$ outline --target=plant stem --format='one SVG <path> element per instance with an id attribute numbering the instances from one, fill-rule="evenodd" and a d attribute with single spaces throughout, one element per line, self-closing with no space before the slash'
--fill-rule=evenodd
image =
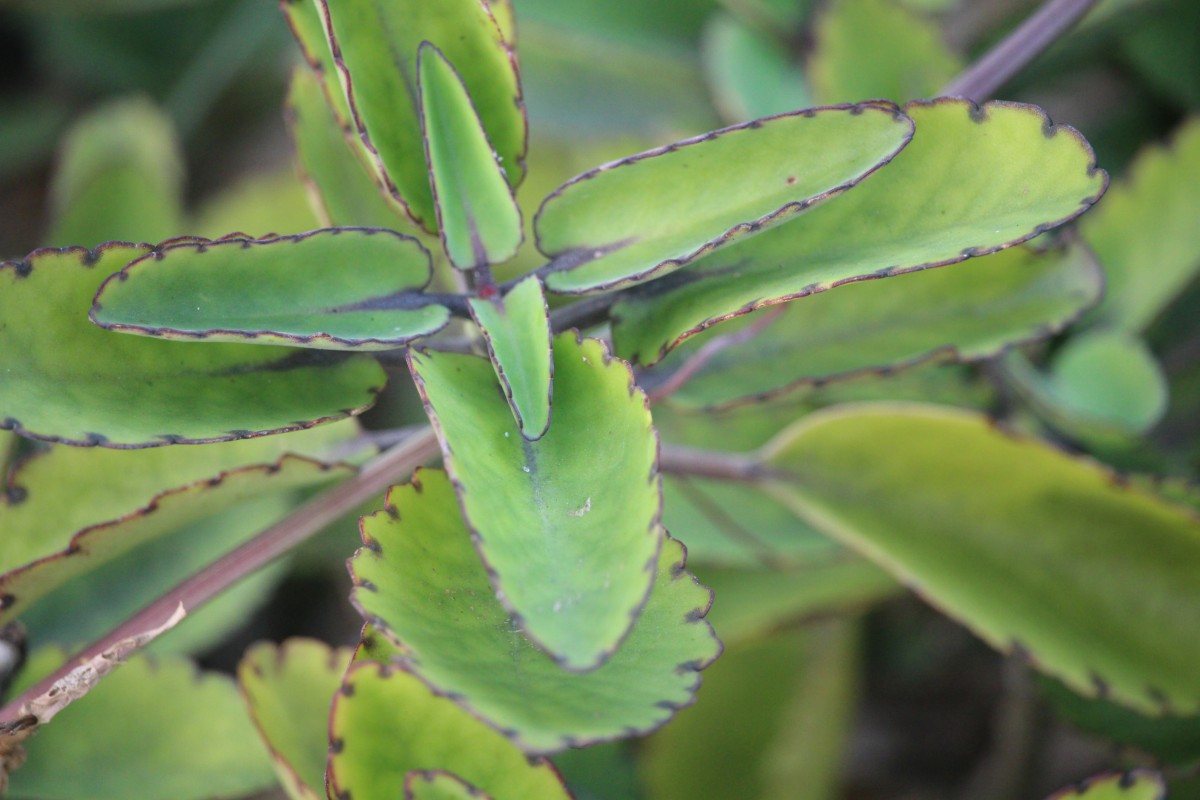
<path id="1" fill-rule="evenodd" d="M 660 452 L 660 470 L 664 472 L 713 478 L 725 480 L 751 482 L 759 480 L 771 474 L 771 470 L 754 457 L 737 453 L 703 450 L 674 445 L 662 445 Z"/>
<path id="2" fill-rule="evenodd" d="M 1096 4 L 1097 0 L 1047 0 L 1042 7 L 982 57 L 942 89 L 941 94 L 965 97 L 980 103 L 992 96 L 1003 84 L 1045 50 L 1075 24 Z"/>
<path id="3" fill-rule="evenodd" d="M 751 340 L 777 319 L 788 306 L 779 304 L 764 312 L 752 323 L 739 331 L 712 338 L 690 357 L 657 387 L 647 391 L 651 403 L 665 399 L 678 390 L 700 370 L 712 358 L 724 350 Z"/>
<path id="4" fill-rule="evenodd" d="M 5 705 L 0 711 L 0 722 L 12 720 L 24 703 L 39 696 L 78 664 L 108 650 L 113 644 L 160 625 L 181 603 L 188 613 L 317 533 L 326 526 L 439 454 L 438 442 L 431 428 L 424 428 L 368 464 L 354 477 L 305 503 L 285 518 L 178 584 L 66 662 L 61 668 Z"/>

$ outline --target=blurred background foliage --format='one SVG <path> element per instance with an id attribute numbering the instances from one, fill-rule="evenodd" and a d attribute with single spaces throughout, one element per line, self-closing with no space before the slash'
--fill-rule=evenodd
<path id="1" fill-rule="evenodd" d="M 828 543 L 795 529 L 796 521 L 749 490 L 668 479 L 667 522 L 695 550 L 695 571 L 730 600 L 713 615 L 730 648 L 709 674 L 698 706 L 649 742 L 608 745 L 556 758 L 580 798 L 698 797 L 731 769 L 742 783 L 708 796 L 792 798 L 797 775 L 809 782 L 805 798 L 1035 798 L 1092 772 L 1121 766 L 1166 765 L 1176 800 L 1200 797 L 1200 720 L 1184 717 L 1163 726 L 1033 677 L 1022 663 L 1002 657 L 871 570 L 830 559 Z M 290 233 L 319 226 L 296 168 L 281 108 L 298 49 L 272 0 L 6 0 L 0 3 L 0 258 L 20 257 L 35 247 L 200 235 Z M 533 135 L 529 176 L 520 195 L 528 216 L 540 198 L 568 177 L 603 161 L 720 126 L 808 105 L 886 97 L 899 101 L 931 95 L 1036 7 L 1026 0 L 515 0 L 522 75 Z M 699 416 L 665 406 L 654 415 L 668 441 L 712 443 L 705 431 L 720 429 L 730 449 L 753 449 L 800 412 L 847 399 L 912 397 L 1003 411 L 1020 424 L 1117 466 L 1171 477 L 1161 488 L 1195 506 L 1200 451 L 1200 286 L 1192 279 L 1200 250 L 1183 248 L 1142 266 L 1149 271 L 1174 258 L 1184 278 L 1156 303 L 1150 318 L 1114 338 L 1104 320 L 980 368 L 923 367 L 886 380 L 854 381 L 746 409 Z M 1200 4 L 1193 0 L 1104 0 L 1081 25 L 996 93 L 999 98 L 1032 102 L 1082 131 L 1117 182 L 1142 149 L 1167 142 L 1200 107 Z M 347 644 L 358 631 L 342 563 L 359 541 L 349 517 L 272 573 L 274 599 L 249 623 L 229 609 L 223 644 L 205 642 L 202 663 L 228 669 L 253 639 L 305 634 Z M 745 570 L 762 568 L 749 551 L 715 532 L 710 497 L 754 516 L 746 523 L 766 539 L 783 577 L 808 564 L 805 582 L 762 583 L 779 602 L 738 605 Z M 380 430 L 425 422 L 407 380 L 398 380 L 366 423 Z M 1200 218 L 1200 188 L 1141 207 L 1149 217 Z M 849 729 L 844 758 L 821 748 Z M 726 730 L 732 738 L 703 743 L 692 730 Z M 516 268 L 539 263 L 528 242 Z"/>

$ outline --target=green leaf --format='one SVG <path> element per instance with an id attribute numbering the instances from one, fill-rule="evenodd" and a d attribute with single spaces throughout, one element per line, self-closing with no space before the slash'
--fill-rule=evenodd
<path id="1" fill-rule="evenodd" d="M 653 11 L 661 18 L 652 22 L 655 35 L 649 37 L 613 35 L 603 28 L 627 9 L 638 9 L 636 4 L 606 4 L 600 6 L 589 3 L 570 3 L 571 8 L 590 18 L 567 21 L 549 18 L 569 5 L 563 2 L 544 4 L 546 19 L 534 14 L 529 3 L 523 0 L 520 34 L 522 81 L 536 131 L 570 141 L 574 147 L 589 140 L 611 142 L 636 137 L 636 143 L 623 146 L 622 153 L 650 143 L 710 128 L 718 124 L 690 50 L 681 47 L 671 34 L 679 30 L 679 15 L 665 16 L 661 7 Z M 600 162 L 598 158 L 579 165 L 585 168 Z M 704 4 L 690 3 L 688 9 L 702 9 Z M 545 143 L 539 142 L 537 153 L 545 153 Z M 539 201 L 544 192 L 532 198 Z"/>
<path id="2" fill-rule="evenodd" d="M 575 177 L 546 197 L 533 222 L 539 250 L 553 259 L 545 274 L 546 288 L 559 293 L 576 293 L 627 286 L 673 271 L 715 249 L 797 216 L 817 203 L 847 190 L 899 152 L 912 137 L 912 121 L 892 108 L 866 105 L 801 111 L 723 129 L 615 161 Z"/>
<path id="3" fill-rule="evenodd" d="M 1177 716 L 1148 717 L 1108 701 L 1083 697 L 1050 679 L 1043 678 L 1039 683 L 1039 688 L 1048 699 L 1056 715 L 1066 720 L 1073 726 L 1087 733 L 1103 737 L 1121 746 L 1132 746 L 1141 752 L 1151 754 L 1157 762 L 1187 768 L 1200 763 L 1200 716 L 1181 717 Z"/>
<path id="4" fill-rule="evenodd" d="M 168 244 L 132 262 L 100 286 L 90 317 L 102 328 L 160 338 L 268 344 L 293 344 L 322 349 L 388 349 L 437 332 L 449 322 L 449 310 L 421 292 L 431 277 L 430 254 L 416 240 L 383 228 L 330 228 L 289 236 L 255 239 L 237 237 Z"/>
<path id="5" fill-rule="evenodd" d="M 295 504 L 297 489 L 314 488 L 352 473 L 347 466 L 335 467 L 288 455 L 276 463 L 235 469 L 154 497 L 151 503 L 120 519 L 81 530 L 65 547 L 2 576 L 3 591 L 12 599 L 5 613 L 17 613 L 45 639 L 80 645 L 103 634 L 174 585 L 285 516 Z M 198 637 L 209 640 L 236 626 L 219 617 L 209 621 L 213 628 Z M 278 576 L 241 601 L 258 602 Z M 179 631 L 195 630 L 191 619 Z M 88 602 L 98 596 L 105 598 L 103 603 Z M 249 608 L 242 608 L 242 623 Z"/>
<path id="6" fill-rule="evenodd" d="M 889 574 L 871 562 L 849 553 L 841 552 L 821 560 L 782 571 L 702 568 L 696 572 L 712 590 L 717 600 L 708 618 L 721 640 L 729 647 L 763 638 L 780 629 L 806 620 L 862 610 L 897 594 L 900 588 Z"/>
<path id="7" fill-rule="evenodd" d="M 145 99 L 129 99 L 109 103 L 80 120 L 67 134 L 50 192 L 55 223 L 48 239 L 57 245 L 88 244 L 115 239 L 131 241 L 159 241 L 182 231 L 182 203 L 183 157 L 170 119 Z"/>
<path id="8" fill-rule="evenodd" d="M 467 783 L 450 772 L 436 771 L 410 772 L 405 776 L 405 800 L 469 800 L 474 799 L 491 800 L 492 796 Z"/>
<path id="9" fill-rule="evenodd" d="M 501 163 L 492 147 L 460 74 L 435 45 L 423 41 L 418 54 L 421 125 L 439 231 L 444 248 L 452 264 L 461 269 L 473 269 L 507 261 L 515 255 L 523 240 L 521 214 Z"/>
<path id="10" fill-rule="evenodd" d="M 687 546 L 689 563 L 744 568 L 784 569 L 828 557 L 843 548 L 801 520 L 787 508 L 752 483 L 711 479 L 699 476 L 667 473 L 662 475 L 663 499 L 663 525 Z M 683 413 L 664 403 L 654 408 L 654 424 L 666 446 L 671 444 L 744 453 L 759 448 L 808 409 L 777 403 L 707 414 Z"/>
<path id="11" fill-rule="evenodd" d="M 299 429 L 356 414 L 370 405 L 386 379 L 380 366 L 366 355 L 335 359 L 297 351 L 224 344 L 201 347 L 111 334 L 88 323 L 85 311 L 103 279 L 133 259 L 151 252 L 149 247 L 110 243 L 91 250 L 76 248 L 38 250 L 22 261 L 0 263 L 0 370 L 6 377 L 0 384 L 0 426 L 30 437 L 82 445 L 144 447 L 183 442 L 216 442 Z"/>
<path id="12" fill-rule="evenodd" d="M 1113 419 L 1136 431 L 1146 430 L 1156 422 L 1167 409 L 1167 382 L 1157 362 L 1142 341 L 1118 335 L 1093 334 L 1072 339 L 1068 346 L 1056 354 L 1052 369 L 1056 392 L 1065 405 L 1087 416 Z"/>
<path id="13" fill-rule="evenodd" d="M 768 463 L 783 472 L 771 484 L 777 495 L 809 520 L 877 562 L 946 613 L 962 621 L 995 647 L 1029 654 L 1033 665 L 1082 693 L 1102 695 L 1147 713 L 1195 713 L 1200 705 L 1194 667 L 1200 657 L 1200 523 L 1193 514 L 1121 481 L 1096 463 L 1072 458 L 1038 441 L 997 430 L 984 416 L 930 406 L 876 405 L 831 410 L 812 415 L 784 434 L 768 451 Z M 881 453 L 902 453 L 904 458 L 880 458 Z"/>
<path id="14" fill-rule="evenodd" d="M 353 128 L 352 113 L 340 81 L 339 75 L 325 30 L 317 0 L 282 0 L 280 7 L 304 58 L 310 69 L 310 74 L 316 78 L 329 109 L 339 128 L 349 130 Z"/>
<path id="15" fill-rule="evenodd" d="M 796 517 L 791 511 L 753 485 L 742 482 L 712 480 L 694 476 L 663 475 L 663 525 L 669 531 L 675 532 L 688 548 L 689 561 L 698 564 L 711 564 L 750 568 L 782 568 L 819 559 L 839 550 L 839 546 Z"/>
<path id="16" fill-rule="evenodd" d="M 1051 795 L 1047 800 L 1135 800 L 1166 800 L 1166 787 L 1160 774 L 1146 770 L 1135 770 L 1128 773 L 1107 773 L 1087 779 L 1074 786 L 1065 788 Z"/>
<path id="17" fill-rule="evenodd" d="M 510 184 L 516 187 L 523 175 L 527 129 L 514 53 L 510 51 L 486 3 L 475 0 L 444 0 L 435 4 L 413 0 L 316 0 L 325 16 L 326 32 L 357 129 L 387 189 L 404 205 L 414 220 L 430 231 L 434 230 L 435 211 L 423 149 L 417 82 L 419 45 L 427 41 L 439 48 L 457 69 Z"/>
<path id="18" fill-rule="evenodd" d="M 1095 314 L 1098 321 L 1131 333 L 1146 329 L 1192 280 L 1200 269 L 1200 228 L 1195 223 L 1200 204 L 1200 118 L 1193 118 L 1177 130 L 1169 146 L 1148 148 L 1131 165 L 1127 176 L 1115 185 L 1104 202 L 1081 222 L 1080 228 L 1086 241 L 1095 251 L 1107 274 L 1108 287 L 1105 299 Z"/>
<path id="19" fill-rule="evenodd" d="M 231 679 L 216 673 L 198 673 L 193 664 L 178 657 L 154 659 L 136 655 L 102 680 L 86 697 L 70 705 L 26 744 L 28 758 L 24 766 L 12 773 L 8 797 L 18 800 L 74 800 L 83 796 L 95 800 L 206 800 L 210 798 L 243 796 L 272 787 L 276 780 Z"/>
<path id="20" fill-rule="evenodd" d="M 301 169 L 310 187 L 310 198 L 325 225 L 361 225 L 419 230 L 404 217 L 401 222 L 402 211 L 391 203 L 361 161 L 361 148 L 355 148 L 330 112 L 318 78 L 309 70 L 298 66 L 293 72 L 286 108 L 286 117 Z M 311 5 L 307 0 L 298 0 L 295 6 Z"/>
<path id="21" fill-rule="evenodd" d="M 784 392 L 874 371 L 893 371 L 932 361 L 974 361 L 990 358 L 1018 344 L 1044 339 L 1064 329 L 1102 297 L 1104 276 L 1085 248 L 1071 247 L 1040 253 L 1022 247 L 988 256 L 957 269 L 929 271 L 900 276 L 893 280 L 855 282 L 827 295 L 797 301 L 753 339 L 725 348 L 711 358 L 671 399 L 676 405 L 712 407 L 765 399 Z M 685 344 L 664 361 L 663 368 L 683 363 L 713 338 L 733 330 L 733 326 L 722 326 Z"/>
<path id="22" fill-rule="evenodd" d="M 179 447 L 142 450 L 55 447 L 21 461 L 7 477 L 7 491 L 0 504 L 0 624 L 27 612 L 29 604 L 53 589 L 145 542 L 262 492 L 286 490 L 305 485 L 314 485 L 348 475 L 348 467 L 321 470 L 320 464 L 332 460 L 333 450 L 358 435 L 357 423 L 351 420 L 305 431 L 200 447 Z M 287 452 L 312 461 L 305 464 L 295 457 L 280 461 Z"/>
<path id="23" fill-rule="evenodd" d="M 1141 434 L 1153 427 L 1166 411 L 1168 399 L 1167 379 L 1156 359 L 1141 340 L 1119 331 L 1097 330 L 1071 338 L 1055 355 L 1048 375 L 1039 374 L 1019 353 L 1012 353 L 1003 363 L 1015 386 L 1046 419 L 1059 430 L 1091 440 L 1112 441 Z"/>
<path id="24" fill-rule="evenodd" d="M 547 307 L 539 279 L 533 275 L 521 281 L 500 300 L 469 299 L 468 304 L 473 317 L 483 332 L 492 363 L 523 437 L 531 442 L 540 439 L 548 430 L 551 414 L 553 367 L 552 338 Z"/>
<path id="25" fill-rule="evenodd" d="M 781 45 L 727 13 L 713 14 L 705 29 L 702 45 L 703 62 L 714 99 L 724 118 L 734 122 L 764 117 L 814 105 L 807 89 L 802 71 L 792 61 L 789 53 Z"/>
<path id="26" fill-rule="evenodd" d="M 504 41 L 511 47 L 515 46 L 517 39 L 517 25 L 512 0 L 486 0 L 488 6 L 500 29 Z"/>
<path id="27" fill-rule="evenodd" d="M 651 796 L 661 800 L 680 800 L 703 797 L 752 798 L 756 800 L 831 800 L 837 796 L 842 760 L 853 715 L 857 673 L 857 626 L 835 619 L 807 630 L 795 631 L 730 650 L 706 673 L 705 688 L 694 707 L 682 710 L 677 720 L 648 740 L 644 754 L 644 773 Z"/>
<path id="28" fill-rule="evenodd" d="M 618 353 L 651 364 L 677 343 L 715 323 L 768 305 L 813 294 L 846 283 L 951 264 L 1017 244 L 1079 215 L 1094 203 L 1104 190 L 1107 175 L 1096 168 L 1091 148 L 1073 128 L 1052 125 L 1039 108 L 997 101 L 978 108 L 963 99 L 942 99 L 904 107 L 918 127 L 912 143 L 887 167 L 850 192 L 801 216 L 793 222 L 721 250 L 660 281 L 634 290 L 614 306 L 614 335 Z"/>
<path id="29" fill-rule="evenodd" d="M 246 231 L 261 232 L 264 238 L 275 236 L 277 231 L 309 231 L 321 226 L 310 198 L 310 189 L 297 169 L 288 164 L 267 172 L 248 173 L 230 182 L 206 199 L 196 210 L 188 225 L 191 232 L 189 239 L 222 238 L 234 230 L 245 239 L 253 236 Z"/>
<path id="30" fill-rule="evenodd" d="M 636 388 L 628 365 L 612 358 L 602 342 L 567 333 L 554 340 L 554 425 L 536 442 L 523 439 L 487 360 L 460 354 L 409 351 L 410 366 L 437 434 L 466 519 L 500 600 L 531 638 L 567 670 L 585 671 L 603 664 L 630 630 L 652 587 L 662 536 L 657 524 L 660 506 L 656 439 L 644 394 Z"/>
<path id="31" fill-rule="evenodd" d="M 962 70 L 962 61 L 948 50 L 937 24 L 891 0 L 835 0 L 824 5 L 815 23 L 813 34 L 816 43 L 807 63 L 814 93 L 820 103 L 853 102 L 874 98 L 886 98 L 899 102 L 935 96 L 942 86 Z"/>
<path id="32" fill-rule="evenodd" d="M 322 642 L 308 639 L 290 639 L 281 645 L 260 642 L 246 652 L 238 667 L 237 680 L 251 718 L 270 753 L 280 782 L 292 800 L 315 800 L 325 797 L 325 768 L 329 746 L 328 726 L 331 703 L 353 654 L 349 649 L 334 650 Z"/>
<path id="33" fill-rule="evenodd" d="M 499 733 L 480 722 L 450 700 L 437 694 L 410 673 L 372 661 L 355 661 L 348 670 L 334 702 L 329 728 L 332 745 L 328 766 L 330 796 L 351 796 L 360 800 L 381 800 L 398 797 L 412 774 L 444 769 L 480 788 L 496 800 L 564 800 L 569 796 L 548 761 L 529 758 Z"/>
<path id="34" fill-rule="evenodd" d="M 462 521 L 453 509 L 453 489 L 444 472 L 423 469 L 412 484 L 391 489 L 387 510 L 366 518 L 362 524 L 365 546 L 349 563 L 355 583 L 351 601 L 398 649 L 394 654 L 401 665 L 509 737 L 526 752 L 540 754 L 643 733 L 663 725 L 678 708 L 690 703 L 700 681 L 696 673 L 716 657 L 720 646 L 703 617 L 712 596 L 683 569 L 684 549 L 668 538 L 658 562 L 655 588 L 627 639 L 604 665 L 585 674 L 564 670 L 533 645 L 498 600 Z"/>

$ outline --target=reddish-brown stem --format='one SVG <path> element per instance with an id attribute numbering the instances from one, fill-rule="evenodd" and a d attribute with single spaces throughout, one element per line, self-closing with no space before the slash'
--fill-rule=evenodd
<path id="1" fill-rule="evenodd" d="M 26 702 L 43 694 L 55 682 L 80 663 L 103 653 L 116 643 L 157 627 L 181 604 L 188 613 L 320 531 L 326 526 L 440 454 L 433 430 L 426 427 L 368 464 L 354 477 L 307 502 L 287 517 L 183 581 L 76 655 L 58 670 L 5 705 L 0 711 L 0 722 L 11 721 Z"/>
<path id="2" fill-rule="evenodd" d="M 940 94 L 965 97 L 980 103 L 988 99 L 1007 81 L 1057 40 L 1076 23 L 1096 4 L 1097 0 L 1048 0 L 1035 13 L 946 86 Z"/>
<path id="3" fill-rule="evenodd" d="M 763 465 L 760 460 L 750 455 L 720 451 L 703 450 L 673 445 L 662 445 L 660 455 L 660 469 L 664 472 L 691 475 L 725 480 L 750 482 L 760 480 L 771 474 L 771 469 Z"/>
<path id="4" fill-rule="evenodd" d="M 717 354 L 730 347 L 744 343 L 754 338 L 779 317 L 785 309 L 786 305 L 777 305 L 759 316 L 753 323 L 736 332 L 716 337 L 709 341 L 690 357 L 661 384 L 647 393 L 649 400 L 653 403 L 668 397 L 680 388 Z"/>

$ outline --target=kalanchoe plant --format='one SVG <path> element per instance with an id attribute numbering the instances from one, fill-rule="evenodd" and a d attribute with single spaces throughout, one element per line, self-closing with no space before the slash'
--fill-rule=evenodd
<path id="1" fill-rule="evenodd" d="M 931 363 L 987 361 L 1058 430 L 1111 444 L 1155 421 L 1154 401 L 1088 405 L 1089 366 L 1057 365 L 1048 378 L 1015 349 L 1059 334 L 1091 311 L 1089 342 L 1118 331 L 1124 348 L 1185 283 L 1186 266 L 1160 294 L 1107 296 L 1096 255 L 1074 235 L 1041 236 L 1074 221 L 1104 195 L 1108 179 L 1083 136 L 1031 105 L 943 96 L 904 103 L 873 99 L 842 66 L 855 27 L 878 19 L 828 12 L 811 86 L 756 96 L 729 64 L 757 34 L 726 18 L 709 41 L 725 107 L 763 111 L 756 118 L 603 164 L 561 184 L 535 206 L 518 204 L 529 140 L 512 8 L 501 0 L 283 0 L 282 9 L 305 57 L 291 79 L 287 121 L 324 227 L 306 232 L 46 248 L 0 266 L 0 421 L 12 434 L 57 445 L 14 460 L 0 517 L 0 624 L 23 618 L 38 641 L 38 607 L 66 606 L 136 562 L 148 566 L 75 624 L 84 651 L 38 650 L 0 716 L 0 752 L 11 775 L 15 797 L 122 797 L 138 773 L 110 770 L 61 723 L 44 724 L 74 699 L 97 721 L 117 717 L 123 759 L 145 762 L 141 797 L 194 798 L 247 794 L 279 783 L 290 798 L 568 798 L 551 756 L 657 730 L 694 702 L 706 667 L 726 704 L 700 707 L 651 741 L 646 783 L 664 797 L 703 795 L 711 768 L 698 739 L 723 741 L 738 705 L 762 702 L 765 738 L 798 692 L 828 701 L 802 713 L 845 717 L 857 632 L 845 619 L 763 642 L 788 619 L 858 608 L 907 587 L 1002 651 L 1016 653 L 1071 690 L 1147 715 L 1200 715 L 1200 527 L 1193 512 L 1139 483 L 963 408 L 890 402 L 842 405 L 807 416 L 777 397 Z M 171 623 L 205 641 L 203 603 L 253 601 L 226 589 L 386 489 L 384 506 L 360 519 L 362 546 L 347 563 L 364 629 L 354 651 L 302 640 L 250 649 L 233 684 L 213 674 L 185 692 L 186 662 L 176 654 L 107 672 Z M 354 419 L 406 365 L 430 423 L 374 456 Z M 223 741 L 215 763 L 152 710 L 143 724 L 120 715 L 133 700 L 176 694 L 202 721 L 194 734 Z M 1090 799 L 1158 797 L 1162 779 L 1144 772 L 1100 777 L 1075 792 Z M 900 97 L 933 95 L 960 67 L 918 47 Z M 802 751 L 836 765 L 843 737 L 836 732 L 801 742 Z M 771 696 L 748 699 L 730 664 L 769 677 Z M 1083 234 L 1102 258 L 1120 247 L 1097 222 Z M 714 593 L 689 572 L 688 557 L 710 565 Z M 982 99 L 978 70 L 950 86 Z M 825 104 L 798 110 L 772 108 L 800 94 Z M 750 770 L 739 797 L 770 794 Z M 76 201 L 94 184 L 79 177 L 62 191 Z M 725 426 L 698 431 L 697 408 Z M 810 796 L 831 796 L 830 767 Z M 1178 145 L 1196 162 L 1194 129 Z M 15 445 L 0 430 L 0 463 Z M 526 268 L 529 237 L 541 261 Z M 67 775 L 54 760 L 80 756 Z M 795 650 L 811 656 L 793 676 Z"/>

